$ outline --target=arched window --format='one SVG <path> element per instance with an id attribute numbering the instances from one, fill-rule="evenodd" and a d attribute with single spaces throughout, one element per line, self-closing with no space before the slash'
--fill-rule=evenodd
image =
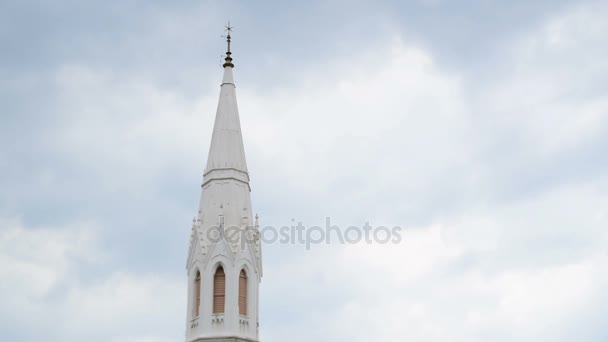
<path id="1" fill-rule="evenodd" d="M 239 293 L 238 300 L 239 310 L 239 314 L 245 316 L 247 315 L 247 275 L 245 271 L 246 270 L 241 270 L 239 278 Z"/>
<path id="2" fill-rule="evenodd" d="M 199 271 L 197 271 L 194 283 L 194 300 L 193 317 L 195 318 L 199 316 L 200 305 L 201 299 L 201 275 Z"/>
<path id="3" fill-rule="evenodd" d="M 213 299 L 213 314 L 220 313 L 224 313 L 225 301 L 225 274 L 223 269 L 220 265 L 216 271 L 214 276 Z"/>

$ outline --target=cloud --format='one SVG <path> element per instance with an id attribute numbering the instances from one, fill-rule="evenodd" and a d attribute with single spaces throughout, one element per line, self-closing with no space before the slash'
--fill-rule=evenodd
<path id="1" fill-rule="evenodd" d="M 1 264 L 2 278 L 14 280 L 11 285 L 29 293 L 36 297 L 42 297 L 52 291 L 71 270 L 72 262 L 92 261 L 98 258 L 99 252 L 87 246 L 93 238 L 91 230 L 84 225 L 79 230 L 72 226 L 63 231 L 56 231 L 48 228 L 35 231 L 26 229 L 17 219 L 2 219 L 0 225 L 4 228 L 0 233 L 2 255 Z"/>
<path id="2" fill-rule="evenodd" d="M 239 95 L 243 116 L 243 125 L 251 128 L 245 131 L 253 176 L 265 188 L 278 181 L 286 185 L 283 194 L 294 198 L 283 204 L 295 206 L 278 212 L 295 212 L 298 205 L 317 202 L 313 198 L 325 198 L 320 209 L 335 216 L 339 213 L 352 212 L 348 207 L 354 198 L 362 208 L 366 204 L 366 214 L 396 221 L 388 207 L 400 206 L 403 212 L 409 212 L 413 208 L 406 202 L 393 200 L 406 194 L 417 197 L 417 202 L 432 203 L 438 194 L 427 191 L 439 181 L 445 186 L 443 196 L 454 190 L 444 181 L 449 173 L 452 178 L 460 176 L 454 168 L 460 163 L 466 166 L 470 126 L 460 91 L 459 75 L 449 75 L 438 69 L 428 52 L 418 47 L 407 45 L 396 37 L 385 48 L 365 53 L 350 60 L 341 59 L 330 65 L 325 73 L 308 75 L 300 86 L 293 87 L 289 93 L 281 91 L 264 96 L 241 89 Z M 275 169 L 269 172 L 255 171 L 274 160 L 280 160 Z"/>
<path id="3" fill-rule="evenodd" d="M 447 67 L 433 47 L 415 43 L 396 28 L 386 40 L 378 39 L 363 51 L 270 69 L 264 80 L 239 79 L 242 69 L 237 69 L 236 82 L 255 205 L 263 225 L 281 226 L 294 217 L 308 225 L 323 224 L 327 215 L 339 226 L 370 224 L 403 225 L 404 241 L 399 245 L 314 246 L 309 253 L 295 246 L 265 246 L 265 274 L 262 285 L 262 341 L 280 340 L 566 341 L 583 336 L 589 341 L 605 341 L 603 324 L 608 300 L 601 290 L 606 287 L 608 202 L 605 157 L 608 113 L 603 83 L 607 50 L 603 46 L 606 8 L 577 6 L 545 20 L 532 31 L 504 42 L 500 60 L 456 71 Z M 62 64 L 40 75 L 26 75 L 10 87 L 10 94 L 22 97 L 32 88 L 49 90 L 34 103 L 23 107 L 26 126 L 17 117 L 9 119 L 2 149 L 3 185 L 0 239 L 0 322 L 14 340 L 168 341 L 182 338 L 186 288 L 181 273 L 186 251 L 190 216 L 194 214 L 218 94 L 219 70 L 199 87 L 158 82 L 153 70 L 110 67 L 83 59 L 62 60 Z M 181 31 L 169 14 L 167 36 L 178 37 Z M 202 74 L 190 66 L 184 66 L 183 78 Z"/>
<path id="4" fill-rule="evenodd" d="M 79 289 L 75 289 L 68 294 L 67 301 L 67 313 L 64 318 L 71 323 L 63 328 L 62 333 L 68 332 L 75 337 L 92 335 L 100 341 L 117 338 L 128 333 L 129 338 L 155 341 L 163 339 L 167 340 L 176 335 L 183 329 L 183 325 L 168 322 L 178 322 L 173 317 L 184 316 L 185 296 L 183 282 L 178 279 L 166 278 L 155 275 L 128 274 L 120 272 L 116 272 L 106 277 L 102 283 Z"/>
<path id="5" fill-rule="evenodd" d="M 382 340 L 467 341 L 493 340 L 498 341 L 570 341 L 573 332 L 582 329 L 595 330 L 588 340 L 601 341 L 602 328 L 579 318 L 589 313 L 598 312 L 591 317 L 599 317 L 606 307 L 603 289 L 608 281 L 603 270 L 608 264 L 607 202 L 608 196 L 585 187 L 577 187 L 538 197 L 528 202 L 482 212 L 470 212 L 460 218 L 459 222 L 407 229 L 402 243 L 396 245 L 314 246 L 311 252 L 301 254 L 277 265 L 267 265 L 262 289 L 267 307 L 262 309 L 295 316 L 290 320 L 273 321 L 272 328 L 261 330 L 268 340 L 286 339 L 297 326 L 314 326 L 316 331 L 301 338 L 323 337 L 340 341 L 377 338 Z M 284 298 L 289 298 L 289 304 L 283 304 Z"/>
<path id="6" fill-rule="evenodd" d="M 278 127 L 270 137 L 284 133 L 283 141 L 306 157 L 282 166 L 296 188 L 288 192 L 302 196 L 324 194 L 316 213 L 328 212 L 351 221 L 384 218 L 407 227 L 402 245 L 322 247 L 266 268 L 264 290 L 271 294 L 270 309 L 296 318 L 273 321 L 278 330 L 262 330 L 270 340 L 286 339 L 297 326 L 316 327 L 304 339 L 360 340 L 489 341 L 569 341 L 582 329 L 589 340 L 600 341 L 607 334 L 597 322 L 607 303 L 602 290 L 607 280 L 602 271 L 607 267 L 608 223 L 605 169 L 601 151 L 608 147 L 605 132 L 608 111 L 602 95 L 581 90 L 606 72 L 602 64 L 581 69 L 577 62 L 605 59 L 607 51 L 600 47 L 604 8 L 578 8 L 565 12 L 513 41 L 510 54 L 490 77 L 446 74 L 427 51 L 404 44 L 390 44 L 398 52 L 385 59 L 378 53 L 370 60 L 383 60 L 382 66 L 356 62 L 341 62 L 347 71 L 330 78 L 326 73 L 310 84 L 322 84 L 318 89 L 301 90 L 311 96 L 301 101 L 287 101 L 281 115 L 293 116 L 295 121 L 269 119 L 262 126 Z M 284 206 L 285 213 L 298 212 L 299 197 Z M 295 158 L 280 147 L 274 160 Z M 290 305 L 272 302 L 276 297 L 290 298 Z M 559 25 L 560 37 L 555 45 L 555 26 Z M 345 84 L 351 97 L 340 97 Z M 354 164 L 360 155 L 370 162 Z M 343 179 L 343 187 L 331 186 Z"/>
<path id="7" fill-rule="evenodd" d="M 87 338 L 96 341 L 107 341 L 128 334 L 132 340 L 159 341 L 177 333 L 172 329 L 181 329 L 182 325 L 172 326 L 165 323 L 171 316 L 181 316 L 184 299 L 181 279 L 165 278 L 159 275 L 137 274 L 121 268 L 109 273 L 95 274 L 100 271 L 99 264 L 105 262 L 109 256 L 101 250 L 97 238 L 99 226 L 89 223 L 76 223 L 67 227 L 26 227 L 20 220 L 2 218 L 0 226 L 0 274 L 2 278 L 0 297 L 2 304 L 0 312 L 6 336 L 16 335 L 19 341 L 28 341 L 42 338 L 65 341 L 75 341 Z"/>

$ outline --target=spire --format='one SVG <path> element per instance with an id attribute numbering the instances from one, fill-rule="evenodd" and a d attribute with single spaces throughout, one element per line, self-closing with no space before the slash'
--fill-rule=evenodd
<path id="1" fill-rule="evenodd" d="M 259 322 L 258 307 L 259 286 L 262 275 L 262 248 L 259 236 L 259 223 L 256 218 L 256 240 L 247 239 L 248 234 L 230 234 L 232 228 L 246 229 L 254 224 L 249 181 L 237 104 L 230 46 L 232 28 L 229 24 L 226 28 L 228 32 L 227 38 L 228 48 L 215 119 L 208 156 L 206 169 L 204 173 L 197 218 L 193 225 L 186 268 L 188 277 L 188 300 L 186 342 L 195 341 L 217 342 L 224 341 L 238 341 L 259 342 Z M 222 266 L 222 275 L 226 275 L 224 296 L 219 299 L 223 305 L 211 305 L 210 301 L 201 300 L 200 289 L 213 289 L 219 262 Z M 245 293 L 245 296 L 236 296 L 238 290 L 239 295 Z M 247 281 L 242 281 L 244 273 Z M 217 236 L 226 238 L 217 240 Z"/>
<path id="2" fill-rule="evenodd" d="M 231 35 L 232 28 L 229 23 L 226 29 L 228 32 L 227 38 L 228 48 L 224 65 L 224 74 L 221 86 L 219 102 L 217 109 L 205 174 L 204 184 L 213 179 L 225 178 L 228 171 L 233 174 L 230 178 L 234 178 L 241 181 L 248 183 L 247 168 L 242 137 L 233 76 L 233 67 L 230 49 Z"/>
<path id="3" fill-rule="evenodd" d="M 227 43 L 227 50 L 225 59 L 225 63 L 223 65 L 224 68 L 229 67 L 234 67 L 234 64 L 232 63 L 231 50 L 230 51 L 231 45 L 231 33 L 233 28 L 230 24 L 230 21 L 228 21 L 228 25 L 226 26 L 225 26 L 227 33 L 226 39 Z"/>

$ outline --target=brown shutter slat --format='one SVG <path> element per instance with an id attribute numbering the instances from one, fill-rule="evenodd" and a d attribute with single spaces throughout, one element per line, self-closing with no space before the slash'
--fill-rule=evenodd
<path id="1" fill-rule="evenodd" d="M 201 299 L 201 277 L 200 272 L 197 272 L 195 282 L 195 291 L 194 312 L 194 317 L 198 317 L 199 316 L 199 312 Z"/>
<path id="2" fill-rule="evenodd" d="M 239 278 L 239 295 L 238 299 L 239 309 L 239 314 L 245 316 L 247 315 L 247 276 L 245 271 L 241 270 Z"/>
<path id="3" fill-rule="evenodd" d="M 224 313 L 225 301 L 225 274 L 223 268 L 220 266 L 216 271 L 214 276 L 213 305 L 213 313 Z"/>

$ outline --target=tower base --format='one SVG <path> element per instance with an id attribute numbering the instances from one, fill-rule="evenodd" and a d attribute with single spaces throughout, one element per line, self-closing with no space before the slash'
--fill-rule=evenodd
<path id="1" fill-rule="evenodd" d="M 192 342 L 260 342 L 256 340 L 239 337 L 206 337 L 204 338 L 199 338 L 189 341 Z"/>

